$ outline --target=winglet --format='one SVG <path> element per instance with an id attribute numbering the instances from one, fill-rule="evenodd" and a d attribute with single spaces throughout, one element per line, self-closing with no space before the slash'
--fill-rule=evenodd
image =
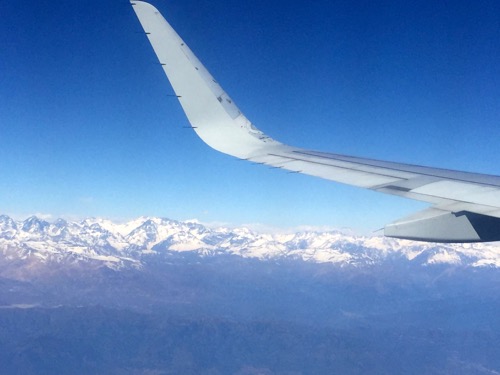
<path id="1" fill-rule="evenodd" d="M 154 6 L 142 1 L 130 1 L 134 5 L 134 10 L 177 96 L 190 123 L 202 140 L 218 151 L 241 158 L 247 158 L 253 155 L 262 153 L 262 147 L 274 146 L 280 144 L 255 128 L 252 124 L 241 112 L 234 102 L 213 77 L 185 43 Z"/>

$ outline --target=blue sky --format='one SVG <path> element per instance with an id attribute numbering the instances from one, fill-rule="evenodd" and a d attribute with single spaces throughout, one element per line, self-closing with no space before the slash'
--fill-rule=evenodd
<path id="1" fill-rule="evenodd" d="M 309 177 L 243 163 L 210 149 L 190 130 L 177 99 L 168 96 L 172 91 L 130 5 L 125 1 L 19 1 L 0 4 L 2 19 L 0 26 L 0 211 L 20 218 L 38 212 L 55 217 L 78 217 L 97 216 L 122 220 L 144 215 L 236 224 L 259 223 L 272 227 L 313 226 L 349 227 L 366 233 L 426 205 Z M 226 0 L 152 1 L 255 125 L 274 138 L 296 146 L 367 157 L 500 175 L 498 145 L 500 130 L 500 1 L 487 1 L 274 1 L 230 2 Z"/>

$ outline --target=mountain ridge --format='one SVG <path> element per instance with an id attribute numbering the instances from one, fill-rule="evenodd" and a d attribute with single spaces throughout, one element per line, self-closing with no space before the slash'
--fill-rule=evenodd
<path id="1" fill-rule="evenodd" d="M 265 261 L 289 260 L 316 263 L 328 263 L 340 267 L 368 267 L 396 259 L 402 262 L 427 266 L 443 264 L 467 267 L 487 267 L 500 268 L 500 247 L 498 243 L 484 244 L 434 244 L 406 241 L 374 236 L 368 237 L 334 231 L 304 231 L 292 233 L 260 233 L 244 227 L 231 228 L 225 227 L 212 228 L 193 221 L 178 221 L 165 218 L 144 216 L 127 222 L 119 223 L 104 218 L 88 218 L 78 221 L 59 219 L 50 222 L 34 216 L 17 221 L 3 214 L 0 218 L 0 253 L 4 261 L 22 261 L 32 263 L 64 262 L 75 263 L 91 263 L 117 270 L 125 268 L 141 268 L 145 260 L 150 257 L 164 258 L 173 255 L 187 255 L 202 258 L 221 256 L 235 256 Z"/>

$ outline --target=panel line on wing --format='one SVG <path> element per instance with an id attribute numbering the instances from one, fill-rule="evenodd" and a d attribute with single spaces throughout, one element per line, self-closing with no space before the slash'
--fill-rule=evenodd
<path id="1" fill-rule="evenodd" d="M 448 169 L 440 169 L 421 166 L 414 164 L 404 164 L 404 168 L 418 168 L 418 171 L 413 171 L 406 169 L 393 167 L 398 164 L 397 163 L 368 159 L 364 159 L 362 161 L 356 161 L 358 158 L 335 154 L 318 153 L 299 150 L 295 150 L 292 152 L 299 154 L 326 159 L 329 160 L 342 161 L 355 164 L 362 166 L 367 166 L 400 172 L 408 173 L 408 172 L 423 176 L 426 176 L 441 179 L 445 176 L 437 174 L 433 174 L 425 171 L 431 169 L 442 172 L 446 174 L 446 179 L 462 182 L 484 185 L 488 185 L 496 188 L 500 187 L 500 182 L 496 183 L 481 181 L 480 183 L 463 178 L 453 177 L 448 176 L 447 174 L 455 176 L 457 173 L 461 175 L 469 175 L 474 176 L 477 174 L 452 170 Z M 484 178 L 498 179 L 498 176 L 490 175 L 480 175 Z"/>
<path id="2" fill-rule="evenodd" d="M 351 171 L 370 174 L 382 177 L 392 178 L 398 180 L 407 180 L 407 178 L 403 178 L 399 176 L 389 175 L 391 174 L 385 174 L 373 171 L 337 165 L 310 160 L 298 158 L 294 158 L 289 156 L 273 154 L 268 154 L 272 156 L 277 156 L 285 158 L 290 159 L 290 161 L 298 161 L 303 162 L 330 167 Z M 363 167 L 363 164 L 355 163 L 351 163 L 359 165 Z M 337 160 L 335 159 L 329 159 L 332 160 Z M 338 160 L 341 161 L 343 160 Z"/>

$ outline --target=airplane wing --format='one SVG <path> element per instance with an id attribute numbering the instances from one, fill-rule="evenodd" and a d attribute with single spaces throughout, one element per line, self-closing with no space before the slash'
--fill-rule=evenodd
<path id="1" fill-rule="evenodd" d="M 342 183 L 430 203 L 430 207 L 411 216 L 396 221 L 385 226 L 384 234 L 390 237 L 437 242 L 483 242 L 500 240 L 500 176 L 486 175 L 369 159 L 307 150 L 286 145 L 274 140 L 255 128 L 155 7 L 146 2 L 131 0 L 134 9 L 165 73 L 168 78 L 193 129 L 203 141 L 216 150 L 248 161 L 299 173 L 307 174 Z"/>

